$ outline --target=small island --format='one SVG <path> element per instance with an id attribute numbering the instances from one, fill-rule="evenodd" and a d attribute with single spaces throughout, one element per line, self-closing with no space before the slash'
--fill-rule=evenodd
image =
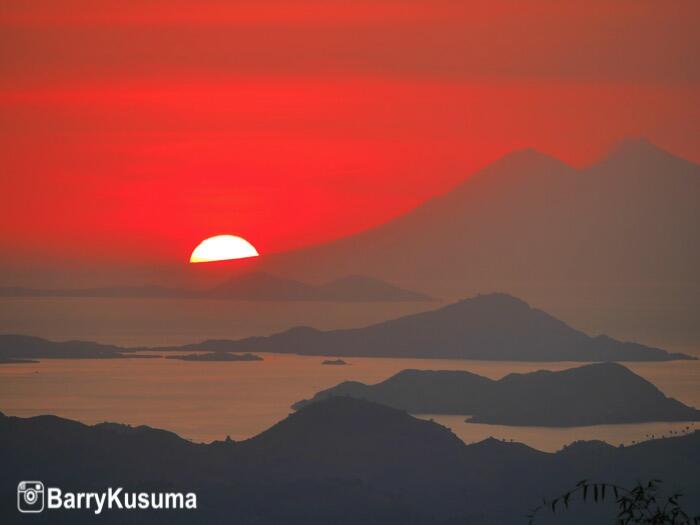
<path id="1" fill-rule="evenodd" d="M 341 359 L 333 359 L 329 360 L 325 360 L 320 364 L 325 365 L 347 365 L 349 364 L 345 361 Z"/>
<path id="2" fill-rule="evenodd" d="M 262 357 L 250 353 L 240 354 L 236 354 L 225 352 L 214 352 L 210 353 L 200 353 L 180 355 L 170 356 L 165 357 L 168 359 L 174 359 L 186 361 L 199 361 L 214 362 L 225 361 L 229 362 L 234 361 L 239 362 L 262 361 Z"/>
<path id="3" fill-rule="evenodd" d="M 30 359 L 2 357 L 0 357 L 0 364 L 24 364 L 39 363 L 39 361 L 38 360 Z"/>

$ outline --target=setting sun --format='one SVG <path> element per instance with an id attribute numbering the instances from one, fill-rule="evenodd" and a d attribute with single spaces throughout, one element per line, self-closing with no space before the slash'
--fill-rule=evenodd
<path id="1" fill-rule="evenodd" d="M 190 257 L 190 263 L 195 263 L 208 262 L 257 257 L 259 254 L 255 247 L 246 240 L 240 237 L 231 235 L 218 235 L 204 240 L 194 249 Z"/>

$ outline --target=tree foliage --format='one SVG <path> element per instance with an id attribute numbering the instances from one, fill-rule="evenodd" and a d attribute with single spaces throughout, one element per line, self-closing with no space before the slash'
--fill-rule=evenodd
<path id="1" fill-rule="evenodd" d="M 676 493 L 666 497 L 662 495 L 660 489 L 663 482 L 655 479 L 644 483 L 640 482 L 630 489 L 611 483 L 593 483 L 586 480 L 581 481 L 572 489 L 550 500 L 543 499 L 542 504 L 536 507 L 528 514 L 529 524 L 534 525 L 537 516 L 543 511 L 549 510 L 553 513 L 568 510 L 570 502 L 577 498 L 586 503 L 590 502 L 595 503 L 602 502 L 613 498 L 617 506 L 616 525 L 700 525 L 700 516 L 691 517 L 684 511 L 679 502 L 682 494 Z"/>

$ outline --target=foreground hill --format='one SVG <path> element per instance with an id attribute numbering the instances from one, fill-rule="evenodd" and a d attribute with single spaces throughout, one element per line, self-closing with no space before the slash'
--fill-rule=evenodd
<path id="1" fill-rule="evenodd" d="M 0 462 L 3 466 L 0 491 L 11 495 L 20 479 L 37 479 L 65 490 L 102 490 L 105 486 L 122 487 L 127 491 L 192 491 L 198 494 L 198 510 L 186 512 L 165 511 L 151 512 L 128 511 L 129 519 L 152 523 L 232 522 L 244 524 L 430 524 L 465 523 L 505 525 L 523 523 L 526 512 L 546 495 L 558 492 L 585 478 L 629 484 L 655 476 L 685 490 L 685 504 L 692 513 L 700 508 L 700 491 L 696 477 L 700 464 L 700 432 L 619 449 L 597 442 L 575 445 L 555 454 L 542 453 L 517 443 L 504 443 L 491 439 L 468 447 L 443 426 L 417 419 L 391 408 L 351 398 L 332 398 L 302 409 L 258 436 L 243 442 L 216 442 L 209 445 L 194 444 L 162 430 L 110 424 L 89 426 L 48 415 L 24 419 L 0 415 Z M 46 511 L 37 519 L 52 523 L 91 523 L 96 517 L 90 512 Z M 567 516 L 567 523 L 600 523 L 600 512 L 610 518 L 610 509 L 599 505 Z M 15 498 L 0 499 L 0 520 L 13 523 L 17 517 Z M 124 511 L 109 511 L 99 517 L 104 523 L 124 523 Z"/>
<path id="2" fill-rule="evenodd" d="M 179 348 L 218 351 L 258 351 L 281 352 L 313 355 L 448 358 L 492 360 L 553 361 L 559 360 L 580 361 L 656 361 L 691 358 L 683 354 L 672 354 L 660 349 L 634 343 L 620 342 L 605 336 L 591 337 L 540 310 L 530 307 L 527 303 L 506 294 L 488 294 L 460 301 L 442 308 L 376 324 L 364 328 L 322 331 L 307 327 L 294 328 L 268 337 L 256 337 L 239 340 L 212 340 Z"/>
<path id="3" fill-rule="evenodd" d="M 261 272 L 255 272 L 232 277 L 218 286 L 204 290 L 165 287 L 156 285 L 138 286 L 121 286 L 75 289 L 35 289 L 16 287 L 0 287 L 0 296 L 11 297 L 87 297 L 132 298 L 194 299 L 209 299 L 267 301 L 325 301 L 348 302 L 411 301 L 427 301 L 432 299 L 425 294 L 404 289 L 378 279 L 364 276 L 352 275 L 336 279 L 321 285 L 314 285 Z"/>
<path id="4" fill-rule="evenodd" d="M 556 372 L 540 371 L 524 374 L 510 374 L 496 381 L 464 371 L 433 371 L 405 370 L 376 385 L 348 381 L 318 393 L 309 401 L 302 401 L 294 405 L 295 409 L 335 396 L 347 396 L 368 400 L 417 414 L 468 414 L 471 422 L 511 425 L 542 426 L 575 426 L 663 421 L 700 421 L 700 411 L 667 397 L 652 384 L 621 365 L 614 363 L 600 363 Z"/>

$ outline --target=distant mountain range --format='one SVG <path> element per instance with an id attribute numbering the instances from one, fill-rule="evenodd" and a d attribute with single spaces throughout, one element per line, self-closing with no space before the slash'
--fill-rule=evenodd
<path id="1" fill-rule="evenodd" d="M 663 421 L 700 421 L 700 411 L 667 397 L 651 383 L 617 363 L 600 363 L 554 372 L 544 370 L 525 374 L 510 374 L 497 381 L 464 371 L 443 371 L 405 370 L 374 386 L 352 381 L 347 381 L 316 394 L 311 400 L 298 402 L 292 407 L 297 409 L 334 396 L 348 396 L 380 403 L 415 414 L 453 414 L 470 415 L 469 422 L 508 425 L 545 426 L 576 426 Z"/>
<path id="2" fill-rule="evenodd" d="M 600 326 L 602 332 L 616 329 L 627 338 L 655 340 L 658 344 L 684 350 L 700 346 L 700 205 L 700 165 L 671 154 L 643 139 L 627 139 L 597 163 L 579 170 L 534 149 L 512 152 L 470 176 L 447 193 L 435 197 L 395 219 L 358 234 L 319 245 L 260 258 L 258 269 L 301 279 L 330 279 L 350 272 L 371 275 L 450 300 L 480 292 L 505 291 L 553 310 L 580 326 Z M 606 320 L 619 319 L 615 326 Z M 637 321 L 642 314 L 648 321 Z"/>
<path id="3" fill-rule="evenodd" d="M 36 289 L 17 287 L 0 287 L 0 296 L 11 297 L 97 297 L 120 298 L 215 299 L 266 301 L 327 301 L 350 302 L 401 301 L 428 301 L 433 299 L 428 295 L 400 288 L 382 280 L 364 276 L 352 275 L 336 279 L 318 286 L 305 283 L 260 272 L 255 272 L 232 277 L 224 283 L 206 290 L 194 290 L 182 288 L 172 288 L 155 285 L 137 286 L 116 286 L 95 288 L 69 289 Z"/>
<path id="4" fill-rule="evenodd" d="M 125 519 L 155 523 L 214 523 L 335 525 L 442 525 L 462 523 L 515 525 L 526 521 L 525 514 L 545 496 L 558 494 L 585 478 L 627 485 L 656 477 L 684 494 L 682 503 L 692 515 L 700 511 L 700 488 L 696 482 L 700 464 L 700 432 L 618 448 L 599 442 L 576 443 L 555 454 L 539 452 L 519 443 L 506 443 L 490 439 L 467 446 L 448 429 L 432 422 L 419 420 L 392 408 L 352 398 L 333 398 L 308 406 L 255 437 L 242 442 L 220 441 L 208 445 L 194 444 L 163 430 L 112 424 L 90 426 L 48 415 L 24 419 L 0 415 L 1 493 L 15 494 L 18 479 L 39 479 L 62 490 L 99 491 L 108 486 L 123 487 L 126 492 L 180 491 L 198 494 L 198 510 L 186 512 L 164 511 L 145 513 L 137 510 L 104 512 L 99 519 L 106 524 L 123 523 Z M 609 503 L 581 506 L 565 515 L 566 524 L 602 523 L 613 520 L 615 514 Z M 51 523 L 90 524 L 96 518 L 91 511 L 43 511 Z M 11 524 L 17 520 L 16 498 L 0 498 L 0 520 Z"/>
<path id="5" fill-rule="evenodd" d="M 299 277 L 329 278 L 346 273 L 364 273 L 407 283 L 424 281 L 426 290 L 440 289 L 512 289 L 509 284 L 529 283 L 535 285 L 606 283 L 617 286 L 609 293 L 621 293 L 617 287 L 627 284 L 687 283 L 696 286 L 700 281 L 700 244 L 696 230 L 700 220 L 700 166 L 670 154 L 643 139 L 627 139 L 599 163 L 579 171 L 532 148 L 511 153 L 473 175 L 451 191 L 430 200 L 406 214 L 363 233 L 321 245 L 265 257 L 259 261 L 266 270 Z"/>
<path id="6" fill-rule="evenodd" d="M 274 352 L 308 355 L 388 357 L 454 358 L 490 360 L 551 361 L 657 361 L 693 358 L 684 354 L 672 353 L 635 343 L 621 342 L 605 336 L 591 337 L 540 310 L 530 307 L 527 303 L 506 294 L 488 294 L 460 301 L 438 309 L 403 317 L 362 328 L 322 331 L 307 327 L 298 327 L 267 337 L 254 337 L 237 340 L 210 340 L 176 348 L 188 350 Z"/>
<path id="7" fill-rule="evenodd" d="M 105 297 L 186 297 L 199 296 L 256 300 L 415 301 L 431 296 L 452 300 L 482 291 L 502 290 L 524 298 L 576 324 L 629 339 L 654 341 L 656 345 L 687 351 L 700 345 L 700 245 L 696 229 L 700 221 L 700 165 L 671 154 L 643 139 L 624 140 L 599 162 L 579 170 L 534 149 L 512 152 L 472 175 L 445 194 L 434 197 L 408 213 L 362 233 L 320 245 L 277 254 L 266 254 L 256 261 L 256 269 L 266 273 L 233 278 L 231 283 L 203 291 L 155 286 L 94 288 L 89 290 L 34 290 L 16 287 L 0 289 L 0 295 L 85 295 Z M 163 282 L 184 283 L 193 277 L 178 264 L 149 270 L 150 274 L 163 275 Z M 347 281 L 342 276 L 360 274 L 397 284 L 398 290 L 364 289 L 355 278 Z M 341 277 L 339 284 L 318 286 L 305 283 L 332 282 Z"/>

